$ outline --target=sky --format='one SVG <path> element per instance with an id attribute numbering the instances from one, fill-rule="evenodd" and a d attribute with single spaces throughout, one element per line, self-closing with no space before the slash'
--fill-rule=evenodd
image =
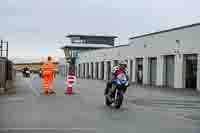
<path id="1" fill-rule="evenodd" d="M 128 44 L 128 38 L 139 35 L 171 28 L 200 22 L 200 7 L 199 9 L 200 1 L 198 0 L 125 0 L 0 0 L 0 38 L 9 41 L 9 58 L 40 58 L 49 55 L 60 57 L 64 57 L 64 52 L 58 48 L 60 48 L 66 40 L 65 36 L 69 34 L 85 34 L 108 35 L 115 35 L 119 37 L 116 41 L 116 45 Z"/>

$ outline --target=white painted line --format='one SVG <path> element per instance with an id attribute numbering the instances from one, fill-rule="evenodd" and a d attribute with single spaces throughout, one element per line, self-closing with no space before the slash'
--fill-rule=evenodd
<path id="1" fill-rule="evenodd" d="M 9 96 L 8 101 L 24 101 L 24 98 L 22 97 L 10 97 Z"/>
<path id="2" fill-rule="evenodd" d="M 0 128 L 0 131 L 5 131 L 3 132 L 7 131 L 5 132 L 14 131 L 50 131 L 48 132 L 55 131 L 95 131 L 98 129 L 96 128 Z M 99 127 L 98 130 L 100 129 Z"/>
<path id="3" fill-rule="evenodd" d="M 185 116 L 176 116 L 177 119 L 181 119 L 193 121 L 195 120 L 188 118 L 183 117 Z"/>

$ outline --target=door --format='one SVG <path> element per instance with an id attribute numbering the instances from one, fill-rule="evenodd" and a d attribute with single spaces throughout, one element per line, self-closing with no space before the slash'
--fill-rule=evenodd
<path id="1" fill-rule="evenodd" d="M 78 69 L 79 67 L 78 72 L 79 73 L 78 76 L 80 79 L 81 70 L 81 66 L 80 63 Z"/>
<path id="2" fill-rule="evenodd" d="M 111 62 L 109 60 L 107 63 L 107 80 L 111 80 Z"/>
<path id="3" fill-rule="evenodd" d="M 168 55 L 164 57 L 164 85 L 167 87 L 174 87 L 174 66 L 175 68 L 174 64 L 175 60 L 174 62 L 174 55 Z"/>
<path id="4" fill-rule="evenodd" d="M 149 81 L 150 85 L 155 85 L 156 84 L 156 80 L 157 68 L 157 59 L 155 58 L 149 58 L 149 74 L 148 72 L 149 76 Z"/>
<path id="5" fill-rule="evenodd" d="M 101 79 L 104 80 L 104 62 L 101 62 Z"/>
<path id="6" fill-rule="evenodd" d="M 85 78 L 85 69 L 86 71 L 85 66 L 86 64 L 84 62 L 83 67 L 83 78 Z"/>
<path id="7" fill-rule="evenodd" d="M 96 64 L 96 78 L 97 80 L 99 76 L 98 72 L 99 74 L 99 66 L 97 62 Z"/>
<path id="8" fill-rule="evenodd" d="M 186 66 L 185 81 L 185 87 L 187 88 L 191 88 L 195 89 L 196 88 L 197 80 L 197 55 L 187 55 L 185 59 L 186 59 Z"/>
<path id="9" fill-rule="evenodd" d="M 87 63 L 87 78 L 89 78 L 89 63 Z"/>
<path id="10" fill-rule="evenodd" d="M 114 60 L 114 65 L 118 65 L 118 60 Z"/>
<path id="11" fill-rule="evenodd" d="M 91 63 L 91 77 L 93 80 L 93 76 L 94 68 L 93 63 Z"/>
<path id="12" fill-rule="evenodd" d="M 136 61 L 136 77 L 137 83 L 142 84 L 143 82 L 143 58 L 137 58 Z"/>

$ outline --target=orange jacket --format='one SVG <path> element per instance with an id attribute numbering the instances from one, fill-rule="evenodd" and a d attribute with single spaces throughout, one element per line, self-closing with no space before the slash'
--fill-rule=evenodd
<path id="1" fill-rule="evenodd" d="M 56 67 L 53 63 L 46 63 L 42 65 L 42 73 L 43 77 L 49 80 L 53 80 L 54 78 L 55 71 Z"/>

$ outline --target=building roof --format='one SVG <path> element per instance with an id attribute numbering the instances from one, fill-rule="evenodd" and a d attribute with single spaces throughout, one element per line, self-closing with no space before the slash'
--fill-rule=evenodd
<path id="1" fill-rule="evenodd" d="M 113 47 L 116 48 L 121 47 L 130 46 L 130 44 L 123 44 L 125 45 L 120 45 Z"/>
<path id="2" fill-rule="evenodd" d="M 42 62 L 34 62 L 30 63 L 16 63 L 13 65 L 40 65 L 44 63 Z M 54 64 L 60 64 L 58 62 L 54 62 Z"/>
<path id="3" fill-rule="evenodd" d="M 3 60 L 9 60 L 5 57 L 0 56 L 0 59 Z"/>
<path id="4" fill-rule="evenodd" d="M 133 37 L 129 38 L 130 39 L 134 39 L 143 37 L 157 34 L 168 32 L 178 30 L 192 27 L 197 26 L 199 26 L 200 24 L 200 23 L 194 23 L 196 24 L 187 25 L 174 28 L 169 29 L 156 32 L 146 34 Z"/>
<path id="5" fill-rule="evenodd" d="M 83 35 L 73 34 L 75 35 L 71 34 L 66 36 L 67 37 L 95 37 L 99 38 L 97 37 L 102 38 L 119 38 L 116 36 L 109 36 L 95 35 Z"/>
<path id="6" fill-rule="evenodd" d="M 103 44 L 68 44 L 62 47 L 61 48 L 61 49 L 68 48 L 78 48 L 82 49 L 91 48 L 110 48 L 114 46 Z"/>

